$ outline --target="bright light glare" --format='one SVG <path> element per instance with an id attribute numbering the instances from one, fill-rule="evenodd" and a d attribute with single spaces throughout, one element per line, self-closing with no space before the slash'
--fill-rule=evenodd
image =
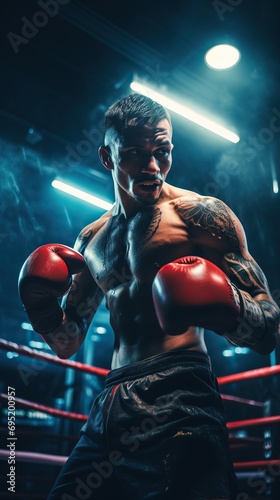
<path id="1" fill-rule="evenodd" d="M 99 326 L 96 328 L 96 332 L 99 334 L 101 334 L 101 335 L 106 333 L 107 331 L 107 329 L 105 327 Z"/>
<path id="2" fill-rule="evenodd" d="M 236 354 L 248 354 L 250 352 L 249 348 L 237 346 L 234 350 Z"/>
<path id="3" fill-rule="evenodd" d="M 20 356 L 18 354 L 18 353 L 8 351 L 6 354 L 6 356 L 8 359 L 12 359 L 12 358 Z"/>
<path id="4" fill-rule="evenodd" d="M 99 207 L 106 210 L 110 210 L 112 208 L 113 204 L 92 195 L 83 191 L 58 180 L 54 180 L 52 183 L 53 187 L 67 193 L 71 195 L 87 202 L 91 204 Z"/>
<path id="5" fill-rule="evenodd" d="M 238 135 L 219 124 L 203 116 L 189 108 L 185 106 L 180 104 L 173 100 L 165 96 L 138 82 L 134 81 L 130 84 L 131 89 L 148 97 L 161 104 L 166 108 L 212 132 L 234 143 L 239 142 L 240 138 Z"/>
<path id="6" fill-rule="evenodd" d="M 24 322 L 22 323 L 21 324 L 21 328 L 25 330 L 29 330 L 32 331 L 33 329 L 32 325 L 30 323 Z"/>
<path id="7" fill-rule="evenodd" d="M 236 65 L 239 61 L 241 57 L 239 50 L 233 46 L 226 44 L 221 44 L 215 46 L 208 50 L 205 56 L 205 61 L 208 66 L 213 69 L 222 70 L 230 68 Z"/>
<path id="8" fill-rule="evenodd" d="M 41 342 L 32 340 L 29 342 L 29 346 L 32 348 L 37 349 L 44 349 L 46 347 L 46 343 Z"/>
<path id="9" fill-rule="evenodd" d="M 234 352 L 232 350 L 228 349 L 227 349 L 222 352 L 222 353 L 224 357 L 230 357 L 234 356 Z"/>
<path id="10" fill-rule="evenodd" d="M 273 191 L 276 195 L 279 191 L 279 187 L 278 182 L 275 178 L 273 181 Z"/>

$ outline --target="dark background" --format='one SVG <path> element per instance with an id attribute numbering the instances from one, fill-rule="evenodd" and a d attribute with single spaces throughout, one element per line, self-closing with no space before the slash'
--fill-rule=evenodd
<path id="1" fill-rule="evenodd" d="M 279 180 L 280 103 L 279 83 L 280 11 L 277 1 L 248 0 L 219 2 L 202 0 L 184 1 L 102 1 L 78 0 L 46 2 L 13 0 L 0 3 L 1 44 L 0 123 L 1 226 L 0 231 L 1 267 L 1 338 L 50 353 L 37 334 L 22 329 L 21 324 L 28 321 L 18 297 L 17 280 L 21 266 L 31 251 L 42 244 L 56 242 L 72 246 L 81 228 L 103 214 L 102 210 L 55 190 L 50 183 L 57 178 L 70 182 L 113 203 L 113 191 L 110 175 L 99 162 L 97 151 L 102 141 L 102 121 L 104 112 L 111 103 L 131 92 L 129 84 L 135 78 L 168 94 L 223 123 L 240 135 L 240 143 L 232 144 L 172 113 L 175 146 L 173 165 L 168 181 L 177 186 L 220 198 L 230 206 L 241 220 L 246 232 L 250 251 L 266 273 L 274 299 L 280 302 L 279 225 L 280 208 L 279 193 L 273 192 L 273 179 Z M 7 385 L 15 387 L 17 397 L 78 413 L 87 413 L 92 399 L 102 388 L 103 379 L 44 363 L 1 350 L 1 392 L 7 394 Z M 42 423 L 40 415 L 23 410 L 18 417 L 18 449 L 68 455 L 80 424 L 49 417 Z M 215 372 L 219 376 L 280 363 L 279 347 L 272 355 L 262 356 L 252 352 L 224 357 L 223 351 L 231 348 L 226 341 L 211 332 L 206 332 L 206 339 Z M 73 359 L 109 369 L 113 338 L 106 309 L 102 305 L 95 318 L 84 345 Z M 269 378 L 225 386 L 222 391 L 259 400 L 273 400 L 271 412 L 279 411 L 277 397 L 279 390 L 278 380 Z M 220 72 L 209 69 L 204 62 L 205 51 L 216 43 L 234 43 L 241 52 L 241 61 L 235 68 Z M 43 484 L 32 472 L 33 479 L 18 481 L 29 499 L 34 495 L 42 499 L 57 471 L 49 468 Z M 262 415 L 263 410 L 227 403 L 228 420 Z M 2 423 L 5 449 L 6 403 L 3 403 Z M 19 463 L 23 477 L 30 475 L 29 465 Z M 255 435 L 263 435 L 263 429 L 255 429 Z M 107 332 L 98 334 L 100 325 Z M 49 5 L 48 15 L 42 4 Z M 92 140 L 85 146 L 89 134 Z M 57 439 L 49 435 L 60 435 Z"/>

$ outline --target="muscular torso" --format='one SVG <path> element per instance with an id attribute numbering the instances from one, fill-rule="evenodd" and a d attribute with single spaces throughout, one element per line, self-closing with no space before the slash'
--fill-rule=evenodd
<path id="1" fill-rule="evenodd" d="M 128 220 L 122 214 L 105 217 L 98 230 L 88 243 L 84 254 L 91 272 L 92 276 L 105 295 L 106 305 L 110 313 L 110 321 L 115 334 L 115 340 L 112 369 L 169 350 L 183 347 L 202 351 L 206 351 L 202 329 L 192 327 L 181 336 L 169 336 L 164 334 L 160 328 L 154 312 L 151 290 L 152 282 L 158 269 L 168 262 L 187 255 L 199 255 L 214 262 L 226 271 L 223 256 L 226 246 L 220 234 L 216 234 L 211 227 L 205 228 L 202 223 L 186 223 L 186 216 L 182 217 L 179 193 L 174 187 L 173 197 L 151 207 L 147 207 Z M 191 211 L 196 207 L 197 199 L 190 197 L 187 207 Z"/>

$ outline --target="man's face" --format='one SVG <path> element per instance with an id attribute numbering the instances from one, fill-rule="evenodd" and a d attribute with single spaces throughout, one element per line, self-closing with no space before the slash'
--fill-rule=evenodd
<path id="1" fill-rule="evenodd" d="M 129 197 L 142 204 L 148 205 L 156 203 L 160 195 L 164 181 L 171 167 L 172 159 L 171 153 L 173 146 L 171 141 L 172 137 L 172 129 L 167 119 L 163 119 L 154 126 L 141 126 L 133 125 L 127 128 L 123 136 L 116 136 L 113 144 L 111 144 L 111 158 L 113 165 L 112 173 L 115 185 L 122 199 Z"/>

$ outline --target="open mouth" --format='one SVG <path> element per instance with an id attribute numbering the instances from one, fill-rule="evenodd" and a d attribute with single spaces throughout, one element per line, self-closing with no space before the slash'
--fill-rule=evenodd
<path id="1" fill-rule="evenodd" d="M 159 188 L 161 184 L 160 181 L 156 180 L 152 181 L 145 181 L 141 183 L 138 184 L 138 188 L 139 187 L 143 190 L 147 192 L 151 192 L 155 191 Z"/>

